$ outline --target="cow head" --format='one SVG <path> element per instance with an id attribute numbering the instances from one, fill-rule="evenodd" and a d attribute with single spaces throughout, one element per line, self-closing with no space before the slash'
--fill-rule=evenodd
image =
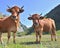
<path id="1" fill-rule="evenodd" d="M 34 15 L 29 15 L 31 16 L 27 18 L 30 20 L 33 20 L 33 25 L 36 27 L 40 26 L 39 25 L 39 20 L 41 20 L 45 17 L 41 17 L 43 16 L 36 14 L 32 14 Z"/>
<path id="2" fill-rule="evenodd" d="M 21 14 L 24 10 L 23 7 L 19 8 L 20 7 L 15 6 L 11 8 L 10 9 L 9 5 L 7 11 L 11 13 L 13 15 L 11 15 L 13 19 L 17 19 L 19 15 L 20 12 Z"/>
<path id="3" fill-rule="evenodd" d="M 35 26 L 39 26 L 39 21 L 40 15 L 36 14 L 32 14 L 34 15 L 31 15 L 31 17 L 28 17 L 28 19 L 33 21 L 33 25 Z"/>

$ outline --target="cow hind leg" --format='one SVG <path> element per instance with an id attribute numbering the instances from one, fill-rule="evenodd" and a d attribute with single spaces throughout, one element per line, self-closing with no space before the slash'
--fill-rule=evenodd
<path id="1" fill-rule="evenodd" d="M 57 40 L 56 37 L 56 27 L 54 22 L 53 21 L 52 28 L 52 33 L 55 40 L 56 41 Z"/>
<path id="2" fill-rule="evenodd" d="M 16 32 L 14 32 L 13 35 L 13 43 L 15 44 L 16 43 L 15 40 Z"/>
<path id="3" fill-rule="evenodd" d="M 52 30 L 48 31 L 51 33 L 51 41 L 53 41 L 53 34 Z"/>
<path id="4" fill-rule="evenodd" d="M 54 37 L 53 30 L 50 30 L 51 36 L 51 41 L 53 41 Z"/>
<path id="5" fill-rule="evenodd" d="M 54 30 L 52 30 L 53 38 L 54 36 L 55 42 L 57 40 L 56 37 L 56 31 Z"/>
<path id="6" fill-rule="evenodd" d="M 51 41 L 53 41 L 53 34 L 51 32 Z"/>

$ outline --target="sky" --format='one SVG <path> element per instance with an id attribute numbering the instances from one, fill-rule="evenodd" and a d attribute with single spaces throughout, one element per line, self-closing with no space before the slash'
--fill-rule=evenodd
<path id="1" fill-rule="evenodd" d="M 27 19 L 29 16 L 30 13 L 31 15 L 37 13 L 37 14 L 41 14 L 41 12 L 43 16 L 50 11 L 55 7 L 60 4 L 60 0 L 0 0 L 0 12 L 3 14 L 11 14 L 5 10 L 9 9 L 8 8 L 7 6 L 14 7 L 12 6 L 16 6 L 20 7 L 24 6 L 24 12 L 20 14 L 20 22 L 29 28 L 30 27 L 31 27 L 33 23 L 32 24 L 32 20 L 29 20 Z"/>

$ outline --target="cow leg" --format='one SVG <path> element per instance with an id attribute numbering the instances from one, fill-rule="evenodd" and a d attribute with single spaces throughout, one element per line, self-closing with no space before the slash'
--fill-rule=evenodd
<path id="1" fill-rule="evenodd" d="M 53 34 L 51 32 L 51 41 L 53 41 Z"/>
<path id="2" fill-rule="evenodd" d="M 7 43 L 9 43 L 10 36 L 10 32 L 8 32 L 8 39 Z"/>
<path id="3" fill-rule="evenodd" d="M 2 39 L 1 41 L 2 33 L 0 31 L 0 42 L 2 45 Z"/>
<path id="4" fill-rule="evenodd" d="M 51 41 L 53 41 L 53 34 L 51 28 L 49 32 L 51 33 Z"/>
<path id="5" fill-rule="evenodd" d="M 36 32 L 36 43 L 38 43 L 38 32 Z"/>
<path id="6" fill-rule="evenodd" d="M 14 32 L 13 35 L 13 43 L 17 43 L 15 41 L 16 32 Z"/>
<path id="7" fill-rule="evenodd" d="M 53 36 L 55 37 L 55 41 L 57 41 L 56 34 Z"/>
<path id="8" fill-rule="evenodd" d="M 56 31 L 54 30 L 52 30 L 53 38 L 54 36 L 55 42 L 57 40 L 56 37 Z"/>
<path id="9" fill-rule="evenodd" d="M 39 44 L 41 41 L 42 33 L 42 29 L 39 33 Z"/>
<path id="10" fill-rule="evenodd" d="M 54 34 L 55 41 L 57 41 L 56 36 L 56 34 Z"/>

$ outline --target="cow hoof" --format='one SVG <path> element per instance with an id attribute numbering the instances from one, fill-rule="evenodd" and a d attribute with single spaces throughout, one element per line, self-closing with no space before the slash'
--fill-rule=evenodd
<path id="1" fill-rule="evenodd" d="M 38 43 L 41 44 L 40 40 Z"/>
<path id="2" fill-rule="evenodd" d="M 36 43 L 36 44 L 40 44 L 42 42 L 39 41 L 37 42 Z"/>
<path id="3" fill-rule="evenodd" d="M 53 39 L 50 40 L 53 41 Z"/>
<path id="4" fill-rule="evenodd" d="M 16 44 L 16 42 L 12 42 L 15 44 Z"/>
<path id="5" fill-rule="evenodd" d="M 38 44 L 38 42 L 35 43 Z"/>
<path id="6" fill-rule="evenodd" d="M 55 41 L 57 41 L 56 38 Z"/>

